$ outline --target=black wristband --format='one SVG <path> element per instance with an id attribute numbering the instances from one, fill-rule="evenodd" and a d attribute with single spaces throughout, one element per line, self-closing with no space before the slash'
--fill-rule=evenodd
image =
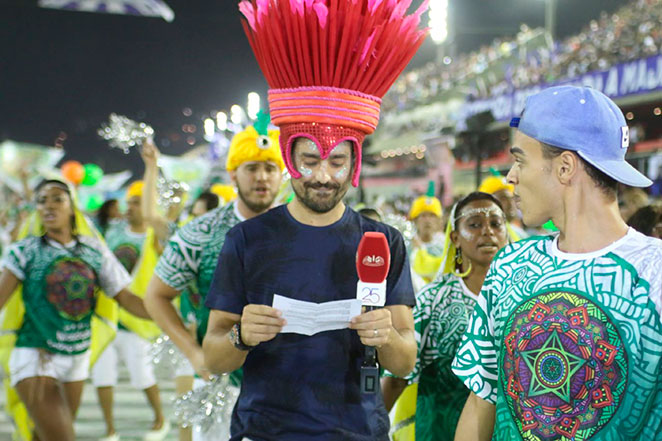
<path id="1" fill-rule="evenodd" d="M 235 348 L 244 351 L 249 351 L 256 346 L 250 346 L 243 343 L 241 336 L 241 327 L 240 322 L 235 324 L 234 324 L 229 333 L 229 337 Z"/>

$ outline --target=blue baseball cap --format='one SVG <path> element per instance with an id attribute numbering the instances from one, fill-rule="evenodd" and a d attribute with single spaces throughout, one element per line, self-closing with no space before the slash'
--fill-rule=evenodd
<path id="1" fill-rule="evenodd" d="M 629 129 L 621 111 L 613 101 L 602 93 L 592 88 L 571 86 L 558 86 L 546 89 L 527 98 L 521 118 L 513 118 L 510 125 L 528 136 L 546 144 L 563 149 L 574 151 L 587 162 L 617 181 L 633 187 L 648 187 L 653 182 L 624 160 L 629 144 Z"/>

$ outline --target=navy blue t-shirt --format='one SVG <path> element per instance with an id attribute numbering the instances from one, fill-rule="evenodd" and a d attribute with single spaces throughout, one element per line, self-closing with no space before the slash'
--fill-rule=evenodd
<path id="1" fill-rule="evenodd" d="M 278 335 L 271 341 L 262 343 L 248 353 L 243 369 L 244 374 L 240 396 L 233 412 L 231 433 L 233 441 L 246 437 L 254 441 L 289 440 L 323 441 L 338 440 L 374 441 L 388 440 L 389 420 L 380 393 L 369 395 L 360 393 L 360 368 L 365 352 L 356 331 L 344 329 L 318 333 L 312 336 L 287 333 Z M 279 206 L 264 214 L 239 224 L 228 232 L 206 303 L 209 308 L 240 314 L 246 304 L 272 305 L 274 294 L 316 303 L 355 298 L 358 279 L 355 264 L 355 254 L 364 232 L 378 231 L 386 234 L 391 252 L 391 265 L 387 281 L 387 305 L 415 305 L 415 300 L 404 242 L 399 232 L 390 226 L 368 219 L 347 208 L 341 219 L 330 226 L 316 227 L 301 224 L 292 217 L 286 206 Z"/>

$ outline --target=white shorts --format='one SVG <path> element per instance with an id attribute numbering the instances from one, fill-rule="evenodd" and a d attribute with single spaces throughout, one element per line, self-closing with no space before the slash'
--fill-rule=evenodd
<path id="1" fill-rule="evenodd" d="M 90 351 L 75 355 L 68 355 L 51 353 L 35 348 L 16 347 L 12 350 L 9 361 L 10 379 L 12 387 L 25 379 L 35 377 L 51 377 L 63 383 L 82 381 L 88 379 Z"/>
<path id="2" fill-rule="evenodd" d="M 95 387 L 109 387 L 117 385 L 118 377 L 118 365 L 120 357 L 128 370 L 131 384 L 134 388 L 141 390 L 148 389 L 156 384 L 156 380 L 150 353 L 151 344 L 134 333 L 124 330 L 118 330 L 116 338 L 101 355 L 92 369 L 92 382 Z"/>
<path id="3" fill-rule="evenodd" d="M 182 356 L 182 361 L 180 362 L 175 370 L 175 378 L 181 377 L 194 376 L 195 372 L 189 360 Z"/>

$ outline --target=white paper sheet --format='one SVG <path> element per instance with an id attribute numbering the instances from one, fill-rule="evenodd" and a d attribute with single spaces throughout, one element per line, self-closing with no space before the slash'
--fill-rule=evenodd
<path id="1" fill-rule="evenodd" d="M 348 328 L 350 320 L 361 313 L 361 301 L 357 299 L 351 299 L 318 303 L 302 301 L 289 298 L 275 294 L 272 306 L 282 312 L 282 316 L 287 322 L 281 332 L 284 333 L 295 333 L 307 335 L 313 335 L 320 332 Z"/>

